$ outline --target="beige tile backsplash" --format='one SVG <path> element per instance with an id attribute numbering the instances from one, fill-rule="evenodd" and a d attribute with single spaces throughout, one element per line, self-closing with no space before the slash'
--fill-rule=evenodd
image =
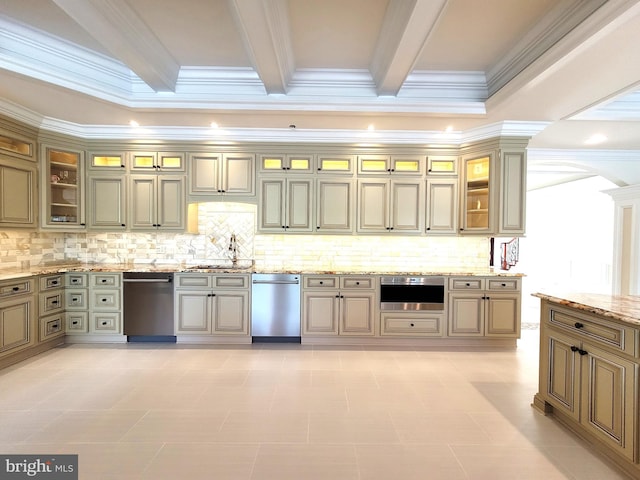
<path id="1" fill-rule="evenodd" d="M 200 204 L 198 208 L 199 218 L 199 234 L 149 233 L 85 233 L 54 233 L 11 230 L 0 232 L 0 268 L 15 268 L 69 260 L 104 263 L 138 262 L 149 263 L 208 263 L 229 258 L 229 237 L 234 232 L 238 242 L 238 257 L 242 259 L 255 259 L 256 267 L 262 270 L 296 269 L 309 271 L 320 270 L 355 271 L 467 271 L 487 268 L 489 260 L 489 240 L 484 237 L 358 236 L 332 235 L 256 235 L 257 210 L 255 205 L 221 202 Z"/>

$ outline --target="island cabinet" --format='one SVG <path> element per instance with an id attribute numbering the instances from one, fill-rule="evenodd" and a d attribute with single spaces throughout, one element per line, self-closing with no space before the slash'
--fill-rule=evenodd
<path id="1" fill-rule="evenodd" d="M 180 273 L 175 275 L 176 288 L 174 305 L 175 331 L 178 342 L 212 343 L 219 341 L 237 341 L 244 339 L 244 343 L 250 343 L 251 339 L 249 335 L 250 301 L 250 276 L 245 274 Z"/>
<path id="2" fill-rule="evenodd" d="M 448 336 L 453 337 L 477 337 L 520 338 L 521 310 L 521 282 L 519 278 L 481 277 L 450 277 L 449 282 L 448 309 Z"/>
<path id="3" fill-rule="evenodd" d="M 26 357 L 18 357 L 37 342 L 36 323 L 37 319 L 36 300 L 36 280 L 31 278 L 0 281 L 0 367 L 16 362 Z"/>
<path id="4" fill-rule="evenodd" d="M 348 336 L 371 336 L 375 334 L 374 320 L 376 312 L 376 281 L 374 276 L 344 275 L 303 275 L 302 322 L 302 336 L 335 336 L 339 335 Z"/>
<path id="5" fill-rule="evenodd" d="M 539 389 L 533 405 L 547 414 L 553 414 L 556 418 L 590 442 L 600 451 L 615 461 L 635 478 L 640 478 L 638 403 L 639 388 L 638 375 L 640 363 L 638 345 L 640 324 L 634 325 L 613 318 L 609 315 L 594 313 L 555 303 L 543 299 L 541 303 L 541 327 L 540 350 Z"/>

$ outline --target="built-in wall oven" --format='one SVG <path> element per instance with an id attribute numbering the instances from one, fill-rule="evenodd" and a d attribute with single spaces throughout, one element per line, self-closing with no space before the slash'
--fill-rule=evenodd
<path id="1" fill-rule="evenodd" d="M 429 310 L 433 311 L 444 310 L 445 280 L 444 276 L 382 276 L 380 282 L 380 309 L 384 311 L 395 310 L 417 311 L 424 310 Z"/>

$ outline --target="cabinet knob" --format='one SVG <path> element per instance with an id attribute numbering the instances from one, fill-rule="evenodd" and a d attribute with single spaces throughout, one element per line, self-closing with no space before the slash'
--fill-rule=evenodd
<path id="1" fill-rule="evenodd" d="M 414 323 L 411 323 L 410 326 L 413 327 L 415 326 Z"/>
<path id="2" fill-rule="evenodd" d="M 106 320 L 105 322 L 104 320 L 101 324 L 104 326 L 108 325 L 107 324 Z"/>
<path id="3" fill-rule="evenodd" d="M 582 356 L 587 355 L 588 353 L 587 351 L 580 349 L 579 348 L 578 353 Z"/>
<path id="4" fill-rule="evenodd" d="M 13 287 L 12 290 L 12 291 L 17 292 L 15 291 L 19 291 L 20 288 L 16 286 L 17 287 Z"/>
<path id="5" fill-rule="evenodd" d="M 320 285 L 324 285 L 322 284 L 325 282 L 321 281 L 319 283 Z"/>
<path id="6" fill-rule="evenodd" d="M 466 286 L 469 287 L 471 286 L 470 283 L 466 283 Z"/>
<path id="7" fill-rule="evenodd" d="M 360 282 L 358 281 L 357 280 L 356 285 L 360 285 Z"/>
<path id="8" fill-rule="evenodd" d="M 427 231 L 431 230 L 431 227 L 427 227 L 426 229 Z"/>
<path id="9" fill-rule="evenodd" d="M 580 323 L 581 322 L 576 322 L 574 325 L 575 328 L 579 329 L 584 328 L 584 324 Z"/>
<path id="10" fill-rule="evenodd" d="M 501 285 L 502 287 L 506 287 L 506 283 L 502 283 Z"/>
<path id="11" fill-rule="evenodd" d="M 101 301 L 103 302 L 107 302 L 107 298 L 102 298 Z"/>
<path id="12" fill-rule="evenodd" d="M 73 320 L 72 325 L 77 325 L 78 323 L 78 321 L 74 321 Z"/>
<path id="13" fill-rule="evenodd" d="M 123 223 L 123 224 L 120 225 L 123 227 L 127 226 Z"/>

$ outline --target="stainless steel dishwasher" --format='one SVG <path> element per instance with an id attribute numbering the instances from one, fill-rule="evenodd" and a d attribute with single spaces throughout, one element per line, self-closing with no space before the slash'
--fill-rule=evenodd
<path id="1" fill-rule="evenodd" d="M 174 313 L 173 304 L 174 291 L 173 284 L 173 273 L 141 272 L 124 272 L 123 277 L 124 289 L 123 296 L 124 311 L 123 322 L 124 334 L 128 336 L 128 342 L 176 342 L 173 317 Z"/>
<path id="2" fill-rule="evenodd" d="M 251 332 L 254 341 L 269 341 L 300 342 L 301 321 L 300 298 L 301 291 L 300 286 L 300 276 L 289 274 L 252 274 L 252 285 Z"/>

